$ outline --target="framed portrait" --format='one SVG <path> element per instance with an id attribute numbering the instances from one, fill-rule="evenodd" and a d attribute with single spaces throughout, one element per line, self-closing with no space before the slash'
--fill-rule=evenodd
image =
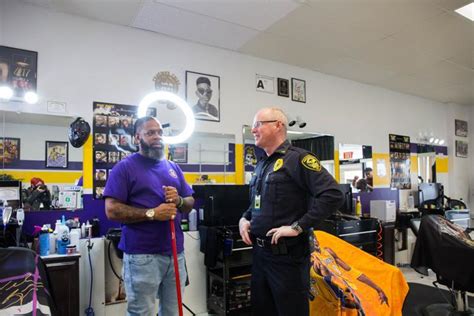
<path id="1" fill-rule="evenodd" d="M 186 100 L 193 111 L 196 119 L 201 120 L 220 122 L 220 77 L 213 75 L 194 72 L 190 71 L 186 71 Z"/>
<path id="2" fill-rule="evenodd" d="M 37 82 L 37 63 L 38 53 L 33 51 L 4 46 L 0 46 L 0 86 L 6 85 L 12 88 L 14 92 L 13 99 L 22 99 L 25 93 L 29 91 L 36 92 Z"/>
<path id="3" fill-rule="evenodd" d="M 306 103 L 306 84 L 305 80 L 298 79 L 294 78 L 291 79 L 292 91 L 292 100 L 298 102 Z"/>
<path id="4" fill-rule="evenodd" d="M 289 97 L 289 80 L 287 79 L 279 78 L 277 79 L 278 89 L 278 95 L 284 97 Z"/>
<path id="5" fill-rule="evenodd" d="M 468 156 L 468 143 L 464 141 L 456 140 L 456 156 L 462 158 L 467 158 Z"/>
<path id="6" fill-rule="evenodd" d="M 177 163 L 187 163 L 188 148 L 188 144 L 186 143 L 182 143 L 184 144 L 178 144 L 170 145 L 169 148 L 169 159 Z"/>
<path id="7" fill-rule="evenodd" d="M 45 141 L 45 154 L 46 168 L 68 168 L 68 142 L 52 141 Z"/>
<path id="8" fill-rule="evenodd" d="M 9 163 L 20 160 L 20 139 L 18 138 L 10 138 L 6 137 L 4 138 L 0 138 L 0 163 Z"/>
<path id="9" fill-rule="evenodd" d="M 468 133 L 468 122 L 466 121 L 455 119 L 455 134 L 456 136 L 467 137 Z"/>

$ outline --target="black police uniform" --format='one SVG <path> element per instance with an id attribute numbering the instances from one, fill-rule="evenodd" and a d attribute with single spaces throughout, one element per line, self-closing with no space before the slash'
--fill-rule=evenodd
<path id="1" fill-rule="evenodd" d="M 252 315 L 309 315 L 308 297 L 309 289 L 309 273 L 310 263 L 309 254 L 308 229 L 319 221 L 324 219 L 333 213 L 343 202 L 343 195 L 334 179 L 320 164 L 318 160 L 314 155 L 303 149 L 294 147 L 286 140 L 272 155 L 258 162 L 250 184 L 251 206 L 242 216 L 251 221 L 251 238 L 253 242 L 253 254 L 251 294 L 252 300 Z M 270 229 L 291 225 L 296 221 L 304 232 L 296 237 L 290 237 L 280 238 L 278 245 L 270 245 L 271 237 L 264 236 Z"/>

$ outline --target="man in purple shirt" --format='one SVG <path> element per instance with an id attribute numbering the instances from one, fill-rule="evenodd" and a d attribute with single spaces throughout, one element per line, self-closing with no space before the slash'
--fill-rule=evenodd
<path id="1" fill-rule="evenodd" d="M 123 160 L 112 169 L 104 191 L 106 214 L 108 218 L 122 223 L 122 233 L 119 248 L 124 251 L 124 278 L 128 304 L 127 315 L 154 315 L 155 299 L 160 300 L 159 316 L 178 315 L 178 311 L 169 220 L 174 220 L 175 224 L 181 288 L 183 293 L 186 276 L 183 243 L 183 233 L 180 226 L 181 212 L 190 212 L 194 203 L 191 187 L 186 183 L 182 172 L 178 165 L 165 159 L 161 125 L 158 120 L 152 117 L 145 117 L 137 120 L 135 124 L 135 136 L 139 144 L 139 151 Z"/>

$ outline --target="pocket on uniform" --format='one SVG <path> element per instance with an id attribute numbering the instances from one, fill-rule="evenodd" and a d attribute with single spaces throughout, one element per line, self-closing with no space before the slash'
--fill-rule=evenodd
<path id="1" fill-rule="evenodd" d="M 289 184 L 291 180 L 285 173 L 280 171 L 281 172 L 273 172 L 269 173 L 265 180 L 265 188 L 269 197 L 273 200 L 276 201 L 280 200 L 284 198 L 285 192 L 285 188 L 288 188 Z"/>

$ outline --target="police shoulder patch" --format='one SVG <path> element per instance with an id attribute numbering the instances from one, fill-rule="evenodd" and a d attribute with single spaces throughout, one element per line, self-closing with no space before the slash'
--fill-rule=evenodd
<path id="1" fill-rule="evenodd" d="M 320 170 L 321 172 L 321 165 L 319 161 L 315 156 L 311 154 L 307 154 L 302 158 L 301 163 L 303 166 L 310 170 L 319 172 Z"/>
<path id="2" fill-rule="evenodd" d="M 277 159 L 273 167 L 273 171 L 276 171 L 280 169 L 283 165 L 283 160 L 284 159 L 280 158 L 278 159 Z"/>

